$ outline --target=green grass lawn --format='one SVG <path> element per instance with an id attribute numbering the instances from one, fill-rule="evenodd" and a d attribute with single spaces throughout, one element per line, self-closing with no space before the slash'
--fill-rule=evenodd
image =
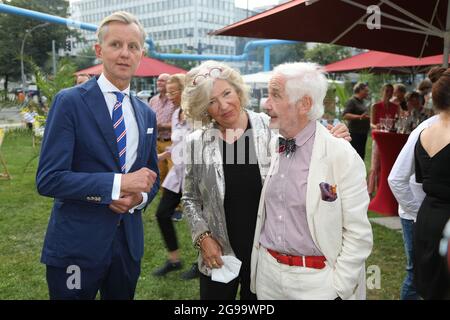
<path id="1" fill-rule="evenodd" d="M 31 136 L 27 131 L 9 131 L 0 150 L 7 163 L 12 180 L 0 180 L 0 299 L 48 299 L 44 265 L 39 262 L 44 236 L 53 200 L 38 195 L 35 186 L 35 176 L 38 160 L 38 150 L 33 148 Z M 199 299 L 198 280 L 184 281 L 180 279 L 182 271 L 171 273 L 163 279 L 156 278 L 151 275 L 152 270 L 161 265 L 166 260 L 166 253 L 154 215 L 159 198 L 156 198 L 144 214 L 145 252 L 142 262 L 142 270 L 136 293 L 136 299 Z M 368 299 L 398 299 L 404 272 L 405 261 L 401 233 L 374 224 L 374 249 L 366 265 L 377 265 L 381 271 L 381 289 L 368 290 Z M 176 223 L 183 261 L 185 265 L 183 271 L 188 269 L 197 256 L 191 244 L 189 232 L 186 221 Z M 371 217 L 377 215 L 370 212 Z"/>

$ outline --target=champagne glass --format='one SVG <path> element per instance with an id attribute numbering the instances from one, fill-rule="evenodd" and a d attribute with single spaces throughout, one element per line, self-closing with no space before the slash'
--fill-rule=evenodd
<path id="1" fill-rule="evenodd" d="M 380 130 L 382 131 L 385 131 L 386 127 L 386 118 L 380 118 L 380 124 L 379 122 L 380 126 Z"/>
<path id="2" fill-rule="evenodd" d="M 393 120 L 392 118 L 388 118 L 384 121 L 386 121 L 386 131 L 390 132 L 392 129 L 393 124 Z"/>

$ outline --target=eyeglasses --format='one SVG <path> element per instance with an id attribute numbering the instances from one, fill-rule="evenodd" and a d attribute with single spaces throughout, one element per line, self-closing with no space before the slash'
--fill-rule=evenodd
<path id="1" fill-rule="evenodd" d="M 179 94 L 180 90 L 176 90 L 178 91 L 168 92 L 166 92 L 166 96 L 171 97 L 173 97 L 177 95 L 178 92 Z"/>
<path id="2" fill-rule="evenodd" d="M 208 72 L 204 74 L 200 74 L 195 77 L 193 81 L 193 85 L 196 86 L 202 82 L 207 78 L 209 77 L 214 78 L 218 78 L 221 74 L 223 70 L 219 67 L 214 67 L 210 69 L 209 70 Z"/>

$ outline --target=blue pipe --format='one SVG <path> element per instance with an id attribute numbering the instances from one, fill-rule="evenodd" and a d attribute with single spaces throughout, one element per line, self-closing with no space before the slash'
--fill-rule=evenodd
<path id="1" fill-rule="evenodd" d="M 270 52 L 271 46 L 265 46 L 264 49 L 264 71 L 270 71 Z"/>
<path id="2" fill-rule="evenodd" d="M 280 40 L 261 40 L 251 41 L 246 44 L 241 55 L 206 55 L 184 54 L 162 53 L 156 52 L 155 44 L 151 38 L 147 38 L 146 42 L 149 46 L 149 52 L 150 56 L 159 59 L 186 60 L 193 60 L 197 61 L 202 60 L 238 61 L 243 61 L 248 60 L 250 50 L 261 46 L 265 47 L 264 52 L 264 71 L 270 71 L 270 47 L 274 45 L 285 44 L 292 44 L 297 43 L 296 41 Z M 12 6 L 0 3 L 0 12 L 12 14 L 52 23 L 64 25 L 69 27 L 96 32 L 98 26 L 91 24 L 73 20 L 35 11 Z"/>
<path id="3" fill-rule="evenodd" d="M 264 71 L 270 71 L 270 47 L 274 45 L 287 44 L 294 44 L 299 42 L 294 41 L 282 40 L 257 40 L 248 42 L 245 46 L 242 55 L 205 55 L 183 54 L 157 53 L 155 50 L 155 46 L 152 40 L 149 37 L 146 41 L 149 46 L 149 52 L 151 56 L 160 59 L 167 59 L 194 60 L 210 60 L 233 61 L 243 61 L 248 60 L 250 50 L 261 46 L 265 47 L 264 52 Z"/>
<path id="4" fill-rule="evenodd" d="M 67 27 L 71 27 L 95 32 L 97 30 L 98 26 L 73 20 L 35 11 L 21 8 L 8 5 L 4 4 L 0 4 L 0 12 L 12 14 L 26 17 L 34 19 L 57 24 L 66 25 Z"/>

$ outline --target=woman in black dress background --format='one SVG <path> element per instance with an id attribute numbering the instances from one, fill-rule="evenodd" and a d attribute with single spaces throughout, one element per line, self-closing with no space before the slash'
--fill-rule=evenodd
<path id="1" fill-rule="evenodd" d="M 433 83 L 432 94 L 435 109 L 440 113 L 438 121 L 430 127 L 422 131 L 417 143 L 415 151 L 416 165 L 416 181 L 422 183 L 426 196 L 418 213 L 414 238 L 414 251 L 415 279 L 418 293 L 425 299 L 450 299 L 450 277 L 446 260 L 439 255 L 439 244 L 445 224 L 449 221 L 450 217 L 450 69 L 435 67 L 430 71 L 429 76 Z"/>

